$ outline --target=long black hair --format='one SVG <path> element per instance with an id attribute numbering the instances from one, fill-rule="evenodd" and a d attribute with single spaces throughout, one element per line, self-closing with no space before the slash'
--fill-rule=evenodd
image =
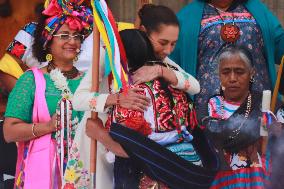
<path id="1" fill-rule="evenodd" d="M 136 71 L 138 69 L 146 64 L 147 62 L 152 61 L 156 61 L 159 59 L 156 59 L 152 45 L 145 32 L 141 31 L 137 29 L 128 29 L 120 32 L 120 35 L 127 55 L 129 71 L 132 72 Z"/>

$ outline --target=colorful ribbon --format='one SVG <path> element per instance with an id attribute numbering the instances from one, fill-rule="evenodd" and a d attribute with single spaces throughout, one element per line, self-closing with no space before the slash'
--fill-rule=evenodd
<path id="1" fill-rule="evenodd" d="M 105 75 L 109 75 L 111 71 L 113 78 L 114 86 L 114 90 L 117 91 L 121 88 L 127 86 L 128 80 L 127 72 L 127 67 L 126 54 L 121 41 L 115 22 L 113 16 L 111 12 L 108 8 L 106 2 L 103 0 L 92 0 L 91 3 L 93 10 L 94 21 L 97 26 L 101 36 L 103 42 L 106 47 L 105 66 Z"/>

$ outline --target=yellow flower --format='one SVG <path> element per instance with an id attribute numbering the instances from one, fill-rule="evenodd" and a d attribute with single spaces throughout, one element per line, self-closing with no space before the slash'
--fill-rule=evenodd
<path id="1" fill-rule="evenodd" d="M 77 176 L 74 168 L 72 166 L 71 168 L 67 168 L 65 172 L 65 176 L 64 176 L 66 181 L 73 183 L 74 183 L 74 182 L 77 178 L 79 176 Z"/>

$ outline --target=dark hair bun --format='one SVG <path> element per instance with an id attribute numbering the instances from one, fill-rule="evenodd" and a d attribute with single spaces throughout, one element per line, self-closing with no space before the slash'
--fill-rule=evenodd
<path id="1" fill-rule="evenodd" d="M 146 33 L 136 29 L 128 29 L 120 32 L 120 34 L 126 53 L 126 54 L 128 61 L 128 65 L 130 72 L 132 72 L 143 66 L 146 62 L 151 60 L 155 60 L 155 58 L 153 48 L 146 34 Z"/>

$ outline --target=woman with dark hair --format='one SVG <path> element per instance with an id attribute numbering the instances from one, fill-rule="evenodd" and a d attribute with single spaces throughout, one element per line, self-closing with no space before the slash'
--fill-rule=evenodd
<path id="1" fill-rule="evenodd" d="M 177 154 L 184 159 L 200 167 L 202 163 L 191 142 L 193 138 L 190 133 L 197 125 L 192 102 L 185 92 L 172 87 L 165 81 L 163 77 L 160 77 L 136 86 L 144 90 L 140 92 L 151 100 L 151 104 L 144 112 L 131 110 L 122 107 L 118 104 L 113 109 L 112 114 L 109 118 L 106 127 L 109 128 L 112 122 L 121 124 L 136 131 Z M 163 62 L 156 57 L 151 43 L 146 33 L 138 30 L 125 30 L 119 33 L 126 51 L 130 73 L 134 73 L 143 66 L 160 66 L 166 69 L 174 70 L 178 70 L 178 68 Z M 148 176 L 142 172 L 142 165 L 138 165 L 133 158 L 128 159 L 116 157 L 114 166 L 115 188 L 148 188 L 156 185 L 160 188 L 169 188 L 161 182 L 153 180 Z M 155 151 L 157 150 L 155 147 L 142 144 Z M 127 148 L 128 153 L 132 149 Z M 192 79 L 192 82 L 197 82 Z"/>
<path id="2" fill-rule="evenodd" d="M 198 81 L 184 71 L 176 64 L 166 57 L 173 49 L 179 33 L 179 27 L 177 19 L 173 11 L 165 6 L 157 5 L 144 5 L 141 10 L 143 13 L 139 13 L 141 19 L 141 23 L 146 23 L 144 29 L 153 47 L 155 59 L 177 68 L 177 70 L 168 69 L 160 64 L 146 65 L 141 67 L 134 72 L 132 78 L 134 84 L 139 84 L 159 78 L 163 78 L 166 82 L 174 88 L 184 91 L 187 93 L 192 95 L 198 93 L 200 89 Z M 134 94 L 142 90 L 136 88 L 130 89 L 126 95 L 111 94 L 107 93 L 109 91 L 108 87 L 108 82 L 101 83 L 102 91 L 106 92 L 99 94 L 90 92 L 91 84 L 91 70 L 90 68 L 74 95 L 74 102 L 73 104 L 75 109 L 83 111 L 87 111 L 106 112 L 110 106 L 111 107 L 119 102 L 122 107 L 143 112 L 149 106 L 149 102 L 145 102 L 140 99 L 137 100 L 126 96 Z M 153 21 L 156 25 L 150 24 L 150 20 L 155 18 Z M 100 57 L 104 57 L 103 53 Z M 145 100 L 144 96 L 143 100 Z"/>
<path id="3" fill-rule="evenodd" d="M 7 142 L 18 142 L 18 154 L 15 188 L 61 188 L 67 160 L 70 155 L 69 150 L 79 121 L 84 113 L 76 111 L 72 111 L 72 96 L 79 84 L 84 74 L 74 67 L 73 62 L 80 52 L 81 44 L 85 37 L 91 33 L 92 25 L 87 19 L 91 17 L 90 10 L 86 7 L 76 3 L 80 1 L 73 1 L 63 8 L 58 3 L 56 0 L 52 0 L 45 10 L 42 13 L 42 17 L 36 28 L 33 49 L 34 56 L 39 62 L 47 60 L 48 65 L 40 69 L 34 68 L 30 71 L 25 72 L 19 79 L 16 84 L 9 97 L 7 108 L 5 113 L 4 130 L 4 137 Z"/>
<path id="4" fill-rule="evenodd" d="M 182 93 L 181 97 L 180 108 L 186 112 L 189 108 L 185 93 L 192 95 L 198 93 L 200 89 L 198 81 L 184 71 L 176 64 L 166 57 L 173 49 L 179 33 L 179 25 L 176 17 L 172 10 L 166 7 L 159 5 L 144 5 L 139 14 L 141 18 L 141 28 L 145 33 L 140 34 L 132 38 L 126 38 L 132 40 L 132 46 L 127 46 L 126 50 L 129 55 L 129 62 L 131 62 L 130 70 L 133 74 L 132 79 L 134 84 L 136 85 L 148 82 L 157 81 L 157 86 L 161 86 L 159 82 L 161 80 L 162 85 L 168 95 L 175 95 Z M 142 104 L 140 100 L 135 102 L 130 102 L 131 98 L 125 98 L 125 95 L 132 93 L 131 88 L 123 94 L 107 94 L 108 98 L 113 100 L 108 102 L 103 99 L 103 94 L 90 93 L 91 83 L 91 71 L 89 71 L 82 81 L 74 96 L 75 103 L 74 108 L 81 110 L 90 110 L 99 112 L 115 105 L 133 112 L 140 112 L 141 115 L 152 107 L 150 103 Z M 101 142 L 105 148 L 111 151 L 122 158 L 128 156 L 118 143 L 114 141 L 109 135 L 107 130 L 102 127 L 103 123 L 99 120 L 94 120 L 88 119 L 86 130 L 88 136 Z M 168 113 L 171 117 L 175 117 L 169 120 L 173 123 L 175 118 L 178 123 L 178 116 L 174 116 L 171 111 L 171 107 L 175 102 L 170 102 L 167 96 L 167 100 L 170 104 L 164 103 L 161 96 L 159 102 L 160 106 L 162 112 L 164 107 L 165 113 L 161 112 L 161 119 L 167 117 Z M 125 180 L 115 180 L 115 187 L 119 188 L 124 186 L 126 188 L 134 188 L 139 186 L 139 179 L 132 175 L 129 179 L 134 178 L 133 182 Z M 173 127 L 170 122 L 168 127 L 172 132 L 172 141 L 179 140 L 178 134 L 182 135 L 181 130 L 179 134 Z M 151 99 L 150 96 L 145 96 L 143 88 L 134 87 L 136 95 L 141 95 L 147 99 Z M 146 37 L 149 42 L 147 47 L 147 42 L 140 41 Z M 185 127 L 182 127 L 183 132 L 187 134 Z M 135 51 L 137 56 L 131 56 Z M 115 174 L 117 174 L 119 169 L 115 169 Z M 143 54 L 144 51 L 152 54 Z M 167 123 L 162 127 L 167 128 Z M 141 51 L 141 54 L 137 53 L 137 50 Z M 149 50 L 149 43 L 151 48 L 153 50 Z M 170 68 L 175 66 L 175 70 Z M 169 92 L 166 88 L 171 88 Z M 101 86 L 106 88 L 107 85 Z M 182 103 L 186 105 L 183 107 Z M 178 127 L 181 125 L 177 123 Z M 177 111 L 179 113 L 183 111 Z"/>
<path id="5" fill-rule="evenodd" d="M 261 102 L 261 94 L 252 90 L 254 84 L 255 68 L 251 54 L 245 47 L 231 46 L 222 51 L 218 59 L 218 70 L 221 86 L 220 93 L 210 98 L 208 104 L 208 109 L 209 117 L 204 118 L 204 123 L 206 123 L 206 130 L 208 135 L 215 144 L 215 146 L 221 158 L 222 170 L 218 172 L 217 176 L 212 184 L 211 188 L 232 188 L 236 187 L 243 188 L 264 188 L 269 181 L 270 171 L 270 152 L 266 144 L 267 136 L 262 133 L 262 130 L 266 130 L 268 126 L 264 129 L 266 124 L 260 121 L 262 117 Z"/>
<path id="6" fill-rule="evenodd" d="M 167 7 L 160 5 L 146 4 L 139 10 L 138 14 L 140 21 L 140 25 L 139 29 L 145 32 L 152 43 L 156 58 L 166 63 L 174 65 L 177 67 L 177 65 L 167 57 L 173 50 L 175 46 L 176 42 L 175 36 L 179 34 L 179 23 L 173 11 Z M 199 87 L 193 83 L 189 83 L 194 85 L 191 89 L 188 82 L 186 78 L 190 78 L 193 76 L 187 74 L 183 70 L 179 72 L 170 71 L 162 67 L 161 72 L 163 72 L 163 78 L 172 85 L 180 89 L 188 92 L 192 89 L 198 89 L 194 93 L 199 93 Z M 159 72 L 158 65 L 153 66 L 144 66 L 139 69 L 134 73 L 133 78 L 134 83 L 137 84 L 153 80 L 159 76 Z M 180 66 L 178 70 L 181 70 Z"/>
<path id="7" fill-rule="evenodd" d="M 141 24 L 142 29 L 146 32 L 153 45 L 155 55 L 159 60 L 164 61 L 170 64 L 175 64 L 171 60 L 165 57 L 173 50 L 178 35 L 179 29 L 178 21 L 173 11 L 165 6 L 157 5 L 151 5 L 145 4 L 139 12 L 141 23 L 146 23 L 144 28 Z M 182 90 L 195 93 L 199 93 L 199 85 L 197 81 L 189 84 L 187 79 L 192 78 L 192 77 L 179 68 L 182 71 L 174 71 L 166 69 L 158 65 L 152 66 L 145 66 L 135 72 L 132 78 L 135 85 L 143 82 L 150 81 L 161 76 L 163 72 L 163 78 L 170 84 Z M 116 104 L 117 98 L 116 94 L 104 94 L 96 96 L 89 95 L 88 91 L 91 85 L 89 78 L 90 79 L 91 74 L 87 73 L 87 75 L 74 96 L 75 99 L 74 104 L 75 109 L 84 110 L 90 110 L 90 106 L 92 110 L 98 109 L 100 113 L 106 108 Z M 147 107 L 140 101 L 136 101 L 130 106 L 135 109 L 143 110 Z M 127 107 L 127 103 L 124 103 L 126 99 L 120 99 L 120 102 Z M 90 104 L 91 101 L 94 104 Z M 150 22 L 152 19 L 153 23 Z M 84 98 L 81 96 L 84 95 Z"/>
<path id="8" fill-rule="evenodd" d="M 242 45 L 249 49 L 252 55 L 254 64 L 256 69 L 254 90 L 258 91 L 271 90 L 275 84 L 276 76 L 275 64 L 279 64 L 284 52 L 284 31 L 279 21 L 260 0 L 194 0 L 177 14 L 180 24 L 180 35 L 175 49 L 170 57 L 186 71 L 196 77 L 200 84 L 202 89 L 195 99 L 198 115 L 200 119 L 206 115 L 206 103 L 210 96 L 218 92 L 220 85 L 218 78 L 217 67 L 218 67 L 217 60 L 221 51 L 231 44 Z"/>

